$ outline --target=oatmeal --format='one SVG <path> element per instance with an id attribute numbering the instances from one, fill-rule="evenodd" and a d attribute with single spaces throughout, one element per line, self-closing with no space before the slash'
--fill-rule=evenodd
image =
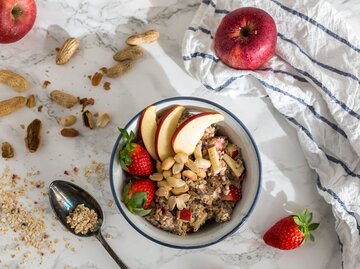
<path id="1" fill-rule="evenodd" d="M 98 217 L 96 213 L 93 209 L 90 209 L 83 204 L 79 204 L 74 210 L 74 211 L 67 216 L 67 222 L 74 231 L 77 234 L 81 233 L 82 234 L 86 234 L 90 231 L 93 231 L 96 227 L 98 223 Z"/>
<path id="2" fill-rule="evenodd" d="M 234 207 L 241 198 L 241 184 L 244 168 L 240 152 L 240 148 L 234 144 L 225 136 L 218 136 L 216 126 L 210 126 L 205 131 L 203 136 L 199 142 L 197 148 L 201 150 L 197 154 L 203 158 L 195 158 L 195 153 L 189 156 L 190 163 L 187 162 L 178 183 L 180 187 L 171 187 L 173 175 L 162 181 L 158 182 L 158 186 L 162 186 L 158 190 L 168 187 L 167 192 L 158 192 L 152 203 L 153 209 L 150 214 L 144 217 L 152 224 L 163 230 L 180 235 L 185 235 L 188 233 L 195 232 L 203 225 L 207 222 L 212 221 L 219 223 L 229 221 Z M 189 198 L 180 209 L 173 205 L 171 197 L 179 197 L 173 193 L 178 194 L 177 190 L 182 187 L 183 191 L 189 194 Z M 209 148 L 215 148 L 219 167 L 215 171 L 213 168 L 213 162 L 210 157 Z M 224 160 L 224 156 L 230 157 L 233 163 L 235 171 L 232 170 L 230 165 Z M 184 211 L 188 214 L 183 217 L 181 215 Z"/>
<path id="3" fill-rule="evenodd" d="M 142 139 L 146 138 L 146 143 L 142 141 L 131 146 L 141 148 L 143 144 L 148 152 L 138 150 L 137 154 L 130 151 L 131 157 L 127 166 L 121 165 L 128 174 L 139 177 L 138 171 L 157 171 L 141 176 L 148 179 L 142 179 L 132 178 L 123 191 L 123 200 L 129 211 L 143 217 L 153 225 L 161 229 L 181 236 L 189 233 L 196 232 L 205 224 L 209 222 L 223 223 L 230 220 L 234 208 L 241 199 L 241 186 L 245 171 L 245 167 L 242 160 L 241 149 L 222 133 L 217 123 L 224 120 L 224 116 L 219 113 L 213 111 L 194 113 L 188 111 L 180 105 L 175 105 L 166 111 L 160 120 L 155 114 L 156 108 L 143 110 L 142 120 L 140 127 L 142 131 Z M 156 150 L 155 156 L 151 160 L 150 152 Z M 152 126 L 151 132 L 143 126 Z M 155 144 L 150 143 L 155 136 Z M 149 168 L 156 162 L 156 167 Z M 142 158 L 142 162 L 135 162 Z M 157 136 L 162 133 L 161 139 Z M 149 163 L 149 158 L 153 164 Z M 156 185 L 155 189 L 151 186 Z M 137 196 L 133 195 L 138 192 Z"/>

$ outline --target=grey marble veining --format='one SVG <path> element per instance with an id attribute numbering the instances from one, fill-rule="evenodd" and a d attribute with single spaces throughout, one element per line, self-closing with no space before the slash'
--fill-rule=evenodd
<path id="1" fill-rule="evenodd" d="M 246 98 L 235 100 L 218 95 L 210 95 L 201 85 L 186 74 L 182 67 L 181 48 L 182 37 L 199 5 L 199 0 L 145 0 L 131 1 L 101 0 L 97 1 L 77 0 L 71 1 L 46 0 L 38 2 L 38 16 L 35 27 L 26 38 L 12 45 L 0 45 L 0 68 L 12 69 L 26 76 L 32 86 L 26 94 L 37 94 L 37 105 L 43 105 L 42 113 L 27 108 L 0 119 L 0 142 L 8 141 L 15 146 L 16 157 L 9 161 L 0 160 L 0 168 L 7 166 L 18 174 L 25 176 L 30 169 L 34 171 L 40 170 L 42 174 L 33 177 L 44 180 L 46 187 L 54 179 L 71 179 L 63 173 L 72 170 L 75 165 L 80 169 L 78 176 L 71 177 L 75 183 L 85 188 L 99 200 L 105 212 L 104 233 L 110 243 L 130 268 L 143 269 L 180 269 L 291 268 L 341 268 L 340 249 L 334 229 L 334 220 L 330 208 L 317 193 L 314 174 L 308 167 L 297 140 L 295 132 L 265 99 Z M 246 224 L 237 232 L 219 244 L 203 249 L 187 251 L 166 248 L 155 244 L 144 238 L 128 225 L 115 207 L 111 208 L 107 205 L 112 199 L 108 179 L 100 180 L 96 178 L 86 179 L 80 170 L 90 165 L 92 160 L 105 163 L 104 178 L 108 168 L 112 147 L 118 134 L 117 127 L 122 126 L 134 115 L 148 104 L 161 99 L 178 95 L 191 95 L 205 97 L 229 108 L 242 120 L 253 134 L 261 152 L 264 176 L 260 199 L 255 210 Z M 24 264 L 24 268 L 55 269 L 116 268 L 115 264 L 95 239 L 79 239 L 64 231 L 54 218 L 45 197 L 33 192 L 30 198 L 39 200 L 48 214 L 47 220 L 51 237 L 60 239 L 55 254 L 48 254 L 41 258 L 36 253 Z M 321 227 L 316 233 L 316 241 L 294 251 L 284 252 L 265 246 L 261 238 L 270 225 L 289 211 L 297 211 L 305 207 L 312 210 Z M 161 32 L 160 42 L 145 46 L 145 57 L 137 62 L 135 68 L 125 76 L 111 81 L 111 91 L 105 91 L 100 87 L 92 87 L 87 77 L 102 67 L 112 65 L 114 52 L 124 47 L 124 40 L 131 33 L 153 27 Z M 72 113 L 80 115 L 79 108 L 65 110 L 49 101 L 49 92 L 54 89 L 63 89 L 82 97 L 92 97 L 97 101 L 91 111 L 102 113 L 106 112 L 112 115 L 112 120 L 108 128 L 89 131 L 85 129 L 80 120 L 76 125 L 82 135 L 80 140 L 65 139 L 59 135 L 60 128 L 56 120 L 61 116 Z M 24 144 L 24 131 L 19 124 L 26 124 L 39 117 L 44 123 L 44 138 L 40 150 L 34 154 L 27 153 Z M 69 35 L 77 37 L 81 40 L 81 49 L 67 66 L 55 66 L 55 51 Z M 353 27 L 354 35 L 360 35 L 359 20 L 360 2 L 355 0 L 339 1 L 331 0 L 345 20 Z M 18 255 L 11 259 L 10 254 L 16 245 L 13 240 L 14 235 L 10 233 L 0 238 L 0 267 L 7 263 L 12 269 L 20 265 L 22 258 Z M 10 98 L 15 93 L 0 84 L 0 99 Z M 47 89 L 42 89 L 41 85 L 44 80 L 52 81 Z M 64 246 L 68 241 L 75 252 Z M 1 251 L 5 248 L 11 251 Z"/>

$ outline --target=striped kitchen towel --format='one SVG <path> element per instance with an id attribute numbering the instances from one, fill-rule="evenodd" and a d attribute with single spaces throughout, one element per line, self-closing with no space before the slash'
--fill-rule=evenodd
<path id="1" fill-rule="evenodd" d="M 295 1 L 291 0 L 203 0 L 184 37 L 182 53 L 186 70 L 194 77 L 202 82 L 207 89 L 234 97 L 241 95 L 263 96 L 268 95 L 275 108 L 296 128 L 300 142 L 308 163 L 318 174 L 316 182 L 319 192 L 332 207 L 343 257 L 343 267 L 351 269 L 360 267 L 360 117 L 360 41 L 352 35 L 348 27 L 329 3 L 316 0 Z M 224 16 L 230 11 L 243 6 L 258 7 L 267 11 L 276 21 L 278 32 L 278 41 L 276 55 L 266 65 L 255 71 L 242 71 L 229 68 L 218 59 L 213 48 L 213 40 L 217 27 Z M 251 76 L 257 79 L 259 87 L 246 90 L 239 86 Z"/>

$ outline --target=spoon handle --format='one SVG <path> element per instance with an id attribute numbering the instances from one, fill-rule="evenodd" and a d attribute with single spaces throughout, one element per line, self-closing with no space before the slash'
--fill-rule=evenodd
<path id="1" fill-rule="evenodd" d="M 119 266 L 122 269 L 129 269 L 121 260 L 106 241 L 102 235 L 100 231 L 96 234 L 96 237 L 107 251 L 112 257 Z"/>

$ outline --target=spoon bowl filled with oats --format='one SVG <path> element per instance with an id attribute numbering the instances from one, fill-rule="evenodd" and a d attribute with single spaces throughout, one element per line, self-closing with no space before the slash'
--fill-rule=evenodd
<path id="1" fill-rule="evenodd" d="M 101 228 L 104 218 L 103 212 L 97 201 L 87 192 L 78 186 L 69 182 L 60 180 L 56 180 L 51 183 L 49 187 L 49 198 L 52 209 L 60 221 L 69 231 L 78 236 L 85 237 L 89 237 L 93 236 L 97 238 L 119 266 L 120 268 L 124 269 L 128 268 L 121 260 L 106 241 L 102 235 Z"/>

